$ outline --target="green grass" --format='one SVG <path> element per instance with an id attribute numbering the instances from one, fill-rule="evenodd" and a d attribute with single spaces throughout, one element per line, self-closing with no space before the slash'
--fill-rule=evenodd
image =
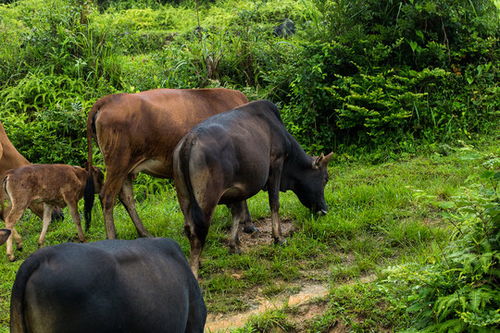
<path id="1" fill-rule="evenodd" d="M 393 303 L 372 283 L 344 283 L 373 274 L 377 275 L 388 266 L 423 258 L 428 251 L 435 251 L 437 242 L 445 242 L 450 229 L 441 218 L 451 197 L 459 193 L 470 175 L 480 172 L 483 161 L 499 151 L 497 145 L 479 149 L 457 149 L 449 156 L 433 155 L 377 165 L 361 163 L 339 164 L 330 166 L 330 181 L 326 188 L 326 199 L 331 211 L 326 216 L 314 218 L 299 202 L 293 193 L 281 194 L 281 217 L 292 219 L 296 229 L 284 245 L 260 244 L 239 255 L 230 255 L 226 242 L 231 221 L 228 208 L 220 207 L 216 211 L 202 258 L 200 281 L 209 312 L 225 313 L 246 310 L 250 301 L 257 296 L 271 297 L 296 291 L 296 281 L 321 281 L 330 283 L 331 291 L 325 314 L 309 322 L 308 330 L 321 332 L 339 321 L 356 331 L 370 331 L 372 326 L 381 329 L 398 327 L 406 321 L 397 317 Z M 183 233 L 183 218 L 178 206 L 174 190 L 168 182 L 163 182 L 163 190 L 156 194 L 148 196 L 137 204 L 139 213 L 150 232 L 156 236 L 172 238 L 179 242 L 184 252 L 189 254 L 189 244 Z M 37 249 L 36 241 L 41 229 L 41 221 L 28 211 L 18 226 L 24 240 L 25 248 L 23 252 L 16 252 L 17 261 L 11 264 L 3 254 L 0 259 L 0 331 L 8 331 L 10 291 L 16 271 L 23 260 Z M 46 246 L 76 240 L 76 231 L 67 211 L 64 220 L 51 224 L 46 240 Z M 115 221 L 120 238 L 131 239 L 136 238 L 136 231 L 124 208 L 117 204 L 115 211 Z M 285 312 L 267 314 L 251 321 L 246 327 L 263 328 L 269 322 L 277 327 L 291 327 Z M 260 193 L 248 202 L 253 219 L 269 216 L 267 193 Z M 91 231 L 86 235 L 89 242 L 105 238 L 102 215 L 97 204 Z M 148 181 L 142 178 L 140 186 L 147 186 Z"/>

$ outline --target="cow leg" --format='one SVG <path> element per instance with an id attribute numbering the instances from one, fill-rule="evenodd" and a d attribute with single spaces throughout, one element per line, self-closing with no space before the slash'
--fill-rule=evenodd
<path id="1" fill-rule="evenodd" d="M 133 188 L 131 180 L 129 176 L 124 182 L 122 186 L 121 190 L 119 194 L 119 199 L 126 209 L 129 215 L 133 221 L 137 231 L 138 235 L 142 237 L 153 237 L 145 228 L 142 222 L 137 213 L 135 206 L 135 202 L 133 194 Z"/>
<path id="2" fill-rule="evenodd" d="M 200 211 L 196 211 L 196 209 L 191 208 L 191 204 L 185 216 L 185 226 L 184 226 L 186 234 L 190 242 L 191 249 L 189 262 L 194 275 L 197 279 L 200 262 L 200 257 L 204 246 L 206 235 L 200 234 L 204 232 L 208 233 L 208 228 L 212 214 L 218 202 L 218 197 L 216 201 L 206 203 L 201 207 L 199 207 Z M 195 214 L 202 219 L 198 221 L 198 228 L 193 218 L 193 214 Z M 206 227 L 205 231 L 200 230 L 200 224 Z M 183 212 L 187 209 L 184 207 Z"/>
<path id="3" fill-rule="evenodd" d="M 271 167 L 267 185 L 269 198 L 269 202 L 271 211 L 272 227 L 272 234 L 274 239 L 274 243 L 280 244 L 284 243 L 281 231 L 281 227 L 279 217 L 279 193 L 281 174 L 282 169 L 283 165 L 283 160 L 281 159 L 274 163 Z"/>
<path id="4" fill-rule="evenodd" d="M 51 221 L 51 217 L 53 209 L 54 208 L 50 205 L 45 203 L 43 205 L 43 226 L 38 240 L 38 244 L 40 247 L 44 245 L 43 244 L 45 240 L 46 233 L 48 229 L 48 227 Z"/>
<path id="5" fill-rule="evenodd" d="M 16 222 L 20 219 L 28 205 L 19 205 L 19 206 L 14 203 L 13 202 L 8 215 L 6 218 L 6 229 L 10 229 L 12 232 L 8 239 L 6 243 L 6 249 L 7 255 L 10 261 L 14 261 L 15 257 L 13 253 L 13 246 L 12 242 L 15 237 L 14 234 L 17 234 L 16 240 L 18 247 L 22 247 L 22 241 L 20 244 L 21 238 L 20 236 L 14 228 Z"/>
<path id="6" fill-rule="evenodd" d="M 243 230 L 245 233 L 252 234 L 258 232 L 259 232 L 259 230 L 253 223 L 251 219 L 250 213 L 248 209 L 248 206 L 246 200 L 243 201 L 243 210 L 245 215 L 242 217 L 242 221 L 239 223 L 243 222 L 244 224 Z"/>
<path id="7" fill-rule="evenodd" d="M 126 176 L 122 174 L 115 174 L 112 170 L 108 170 L 108 173 L 100 195 L 101 204 L 102 204 L 104 220 L 105 220 L 106 234 L 108 239 L 116 239 L 116 231 L 114 223 L 113 212 L 114 205 L 116 197 L 120 191 L 123 183 L 123 180 Z"/>
<path id="8" fill-rule="evenodd" d="M 232 223 L 231 233 L 229 243 L 230 251 L 233 253 L 241 253 L 240 249 L 239 247 L 240 243 L 238 235 L 239 227 L 240 223 L 245 222 L 248 217 L 248 208 L 245 201 L 241 201 L 239 202 L 233 203 L 226 205 L 230 208 L 233 220 Z"/>

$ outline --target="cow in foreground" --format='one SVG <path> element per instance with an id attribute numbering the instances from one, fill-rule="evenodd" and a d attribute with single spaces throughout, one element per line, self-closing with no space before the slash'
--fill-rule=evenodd
<path id="1" fill-rule="evenodd" d="M 8 137 L 1 122 L 0 124 L 0 179 L 4 178 L 5 174 L 8 170 L 16 168 L 27 165 L 30 165 L 30 163 L 24 156 L 20 154 L 11 142 Z M 40 204 L 34 203 L 28 207 L 38 216 L 43 219 L 43 206 Z M 4 219 L 7 215 L 11 207 L 4 207 L 0 205 L 0 218 Z M 61 211 L 59 208 L 54 211 L 52 218 L 55 219 L 62 219 L 63 216 Z M 0 201 L 4 201 L 3 200 L 2 192 L 0 190 Z"/>
<path id="2" fill-rule="evenodd" d="M 206 310 L 200 289 L 178 244 L 169 239 L 156 238 L 152 239 L 143 238 L 134 240 L 106 240 L 88 244 L 68 243 L 44 248 L 31 255 L 20 267 L 13 286 L 11 298 L 11 333 L 79 333 L 122 332 L 139 333 L 144 332 L 203 333 L 206 317 Z"/>
<path id="3" fill-rule="evenodd" d="M 94 167 L 92 174 L 80 167 L 61 164 L 32 164 L 8 171 L 3 180 L 3 191 L 11 204 L 11 208 L 5 220 L 6 228 L 12 230 L 12 235 L 7 241 L 7 255 L 10 261 L 15 260 L 12 245 L 12 237 L 16 240 L 17 248 L 22 249 L 22 238 L 15 228 L 15 224 L 22 216 L 27 207 L 35 203 L 43 204 L 43 226 L 38 242 L 41 247 L 44 242 L 46 232 L 50 223 L 52 213 L 56 207 L 63 207 L 67 205 L 78 232 L 78 237 L 81 242 L 85 242 L 77 206 L 79 200 L 84 196 L 85 202 L 85 208 L 86 230 L 90 227 L 91 212 L 94 201 L 94 193 L 100 189 L 103 180 L 103 176 L 99 169 Z"/>
<path id="4" fill-rule="evenodd" d="M 239 91 L 220 88 L 216 89 L 158 89 L 132 94 L 117 94 L 105 96 L 97 101 L 89 113 L 87 123 L 88 165 L 92 166 L 92 138 L 95 138 L 104 158 L 107 171 L 101 195 L 107 238 L 117 238 L 113 218 L 113 208 L 117 194 L 133 221 L 139 236 L 150 236 L 136 212 L 132 186 L 132 181 L 139 172 L 144 172 L 152 176 L 164 178 L 172 178 L 172 156 L 174 148 L 183 136 L 195 125 L 211 116 L 231 109 L 248 102 L 247 98 Z M 246 222 L 251 223 L 248 208 Z M 249 224 L 246 229 L 252 231 L 253 227 Z"/>
<path id="5" fill-rule="evenodd" d="M 207 234 L 212 214 L 217 204 L 226 204 L 231 210 L 233 218 L 230 241 L 230 247 L 234 252 L 239 252 L 238 226 L 244 211 L 244 201 L 262 190 L 267 190 L 272 214 L 272 233 L 276 244 L 283 241 L 278 213 L 279 205 L 279 191 L 292 190 L 298 197 L 302 204 L 314 211 L 326 213 L 327 208 L 324 197 L 324 187 L 328 179 L 327 165 L 333 153 L 315 158 L 308 156 L 293 137 L 285 129 L 276 106 L 268 101 L 258 101 L 249 103 L 234 110 L 214 116 L 196 126 L 181 140 L 174 153 L 174 178 L 179 202 L 185 218 L 185 229 L 190 241 L 191 251 L 190 264 L 196 276 L 199 266 L 199 259 Z"/>

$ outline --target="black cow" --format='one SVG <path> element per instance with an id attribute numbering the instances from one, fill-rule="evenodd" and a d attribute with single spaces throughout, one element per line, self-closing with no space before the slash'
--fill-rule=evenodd
<path id="1" fill-rule="evenodd" d="M 328 179 L 327 166 L 332 154 L 314 158 L 307 155 L 297 142 L 285 129 L 276 106 L 268 101 L 255 101 L 230 111 L 213 116 L 193 128 L 180 142 L 174 152 L 174 178 L 179 202 L 185 218 L 185 229 L 191 245 L 190 265 L 196 277 L 199 266 L 199 257 L 205 241 L 213 211 L 218 204 L 226 204 L 231 210 L 233 221 L 230 242 L 230 246 L 233 251 L 238 252 L 238 227 L 240 220 L 245 217 L 245 200 L 262 190 L 268 190 L 272 216 L 272 232 L 276 244 L 282 241 L 278 211 L 279 207 L 279 191 L 292 190 L 298 197 L 302 204 L 314 211 L 326 213 L 327 208 L 324 198 L 324 187 Z"/>
<path id="2" fill-rule="evenodd" d="M 16 276 L 11 296 L 11 333 L 26 332 L 94 332 L 203 332 L 206 318 L 206 310 L 200 289 L 179 246 L 173 240 L 156 238 L 154 239 L 120 240 L 108 240 L 85 244 L 67 243 L 41 249 L 29 257 L 21 266 Z"/>

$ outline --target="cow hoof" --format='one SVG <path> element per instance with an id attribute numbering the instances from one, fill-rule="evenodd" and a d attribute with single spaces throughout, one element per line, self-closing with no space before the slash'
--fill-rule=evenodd
<path id="1" fill-rule="evenodd" d="M 19 245 L 17 245 L 17 250 L 21 252 L 23 251 L 23 245 L 21 244 Z"/>
<path id="2" fill-rule="evenodd" d="M 145 238 L 154 238 L 154 236 L 148 232 L 147 231 L 145 232 L 141 234 L 140 233 L 140 237 Z"/>
<path id="3" fill-rule="evenodd" d="M 279 237 L 281 238 L 274 238 L 274 244 L 278 245 L 282 245 L 286 244 L 287 240 L 286 242 L 286 239 Z"/>
<path id="4" fill-rule="evenodd" d="M 248 226 L 244 226 L 243 231 L 244 232 L 248 234 L 260 233 L 258 232 L 260 232 L 258 228 L 257 229 L 254 225 L 250 225 Z"/>
<path id="5" fill-rule="evenodd" d="M 14 262 L 16 259 L 14 255 L 8 255 L 8 258 L 10 262 Z"/>
<path id="6" fill-rule="evenodd" d="M 230 246 L 229 251 L 232 254 L 240 254 L 242 253 L 240 248 L 235 246 Z"/>

